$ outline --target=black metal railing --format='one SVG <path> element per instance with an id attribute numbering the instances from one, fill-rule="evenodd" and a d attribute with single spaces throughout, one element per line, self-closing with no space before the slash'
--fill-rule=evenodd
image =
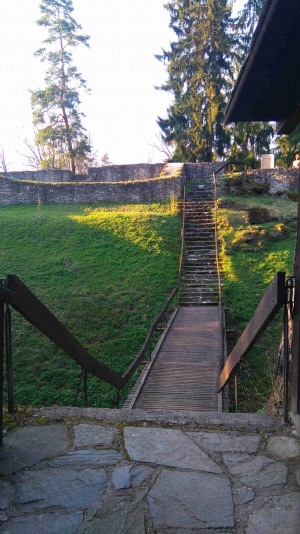
<path id="1" fill-rule="evenodd" d="M 224 168 L 230 169 L 230 165 L 242 165 L 246 174 L 247 172 L 246 162 L 234 161 L 228 160 L 221 165 L 213 174 L 214 188 L 215 212 L 215 237 L 216 257 L 218 277 L 219 297 L 219 305 L 222 306 L 221 273 L 219 256 L 218 245 L 218 216 L 217 193 L 217 181 L 216 177 Z"/>
<path id="2" fill-rule="evenodd" d="M 247 167 L 245 162 L 226 160 L 213 174 L 214 193 L 215 227 L 215 239 L 216 261 L 217 266 L 218 286 L 218 293 L 220 312 L 221 336 L 221 358 L 220 358 L 222 365 L 224 364 L 225 352 L 225 324 L 224 311 L 222 305 L 222 292 L 221 271 L 219 253 L 218 230 L 218 224 L 217 181 L 217 176 L 225 167 L 229 171 L 231 165 L 242 165 L 246 174 L 247 174 Z M 221 393 L 222 397 L 222 405 L 224 400 L 227 405 L 228 410 L 229 410 L 227 398 L 227 394 L 223 388 Z"/>
<path id="3" fill-rule="evenodd" d="M 284 387 L 283 404 L 284 423 L 289 423 L 290 385 L 290 340 L 289 326 L 293 317 L 294 289 L 295 286 L 294 277 L 285 277 L 285 273 L 279 271 L 273 279 L 255 311 L 251 319 L 227 359 L 218 381 L 218 392 L 223 391 L 231 377 L 234 376 L 234 391 L 236 410 L 237 412 L 237 378 L 241 361 L 258 341 L 280 310 L 284 307 L 283 336 L 283 356 L 282 369 Z"/>

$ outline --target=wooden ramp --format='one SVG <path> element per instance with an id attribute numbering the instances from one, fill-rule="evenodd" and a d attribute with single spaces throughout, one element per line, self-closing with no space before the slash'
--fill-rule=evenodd
<path id="1" fill-rule="evenodd" d="M 207 411 L 218 412 L 217 380 L 221 369 L 222 353 L 221 321 L 222 315 L 220 306 L 200 306 L 198 307 L 182 307 L 178 308 L 171 324 L 161 342 L 157 352 L 142 373 L 136 385 L 129 396 L 124 406 L 128 408 L 178 410 Z"/>

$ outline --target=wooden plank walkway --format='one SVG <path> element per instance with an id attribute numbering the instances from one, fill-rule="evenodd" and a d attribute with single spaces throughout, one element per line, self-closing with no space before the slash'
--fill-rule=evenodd
<path id="1" fill-rule="evenodd" d="M 142 377 L 137 383 L 124 406 L 135 409 L 139 408 L 144 410 L 155 409 L 205 411 L 218 412 L 217 380 L 221 369 L 222 355 L 222 345 L 221 310 L 219 306 L 200 306 L 198 307 L 180 307 L 177 312 L 154 358 L 143 372 Z"/>

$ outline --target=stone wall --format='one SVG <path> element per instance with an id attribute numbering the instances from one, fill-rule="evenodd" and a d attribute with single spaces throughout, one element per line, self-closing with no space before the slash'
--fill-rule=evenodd
<path id="1" fill-rule="evenodd" d="M 7 178 L 24 181 L 50 182 L 59 182 L 82 181 L 87 181 L 87 175 L 73 175 L 72 171 L 64 170 L 42 170 L 40 171 L 35 171 L 5 172 L 1 172 L 1 176 L 5 176 Z"/>
<path id="2" fill-rule="evenodd" d="M 167 200 L 173 196 L 181 196 L 182 186 L 182 172 L 174 176 L 162 178 L 155 178 L 151 180 L 108 183 L 93 182 L 45 183 L 32 181 L 16 180 L 0 176 L 0 205 L 37 204 L 38 199 L 45 204 L 64 204 L 95 203 L 104 201 L 121 202 L 131 202 L 160 201 Z"/>
<path id="3" fill-rule="evenodd" d="M 104 182 L 120 182 L 144 180 L 156 177 L 160 175 L 165 165 L 164 163 L 157 163 L 153 164 L 112 165 L 111 166 L 88 168 L 88 174 L 78 174 L 74 175 L 70 170 L 54 170 L 5 172 L 1 173 L 5 177 L 17 180 L 26 181 L 49 182 L 69 182 L 73 181 Z"/>
<path id="4" fill-rule="evenodd" d="M 285 168 L 277 168 L 272 169 L 261 169 L 247 170 L 247 174 L 250 181 L 256 183 L 269 185 L 269 194 L 273 195 L 283 193 L 288 190 L 292 189 L 297 190 L 299 181 L 299 169 Z"/>
<path id="5" fill-rule="evenodd" d="M 191 163 L 185 164 L 185 165 L 189 179 L 191 179 L 196 178 L 194 179 L 203 178 L 207 178 L 211 176 L 213 172 L 215 172 L 222 164 L 222 162 L 206 162 L 204 163 Z"/>
<path id="6" fill-rule="evenodd" d="M 145 180 L 159 176 L 165 165 L 164 163 L 158 163 L 154 164 L 143 164 L 121 165 L 115 165 L 102 167 L 88 168 L 88 181 L 107 182 L 123 182 L 130 181 Z"/>

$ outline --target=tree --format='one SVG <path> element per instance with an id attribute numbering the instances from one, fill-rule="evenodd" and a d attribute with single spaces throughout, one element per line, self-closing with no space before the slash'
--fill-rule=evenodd
<path id="1" fill-rule="evenodd" d="M 7 164 L 4 150 L 3 148 L 1 152 L 0 150 L 0 170 L 2 170 L 4 172 L 8 172 L 8 164 Z"/>
<path id="2" fill-rule="evenodd" d="M 68 169 L 69 160 L 68 155 L 67 148 L 62 146 L 58 152 L 57 148 L 57 144 L 48 142 L 46 143 L 37 142 L 37 135 L 35 132 L 34 141 L 30 142 L 26 137 L 23 142 L 27 149 L 27 153 L 21 155 L 26 159 L 26 166 L 34 170 L 61 169 Z M 78 154 L 75 161 L 76 165 L 76 171 L 80 174 L 87 174 L 89 166 L 98 166 L 97 157 L 97 152 L 93 151 L 88 157 L 85 154 L 82 158 Z M 89 143 L 91 145 L 90 140 Z"/>
<path id="3" fill-rule="evenodd" d="M 224 156 L 229 148 L 230 138 L 229 132 L 223 127 L 223 120 L 226 103 L 226 98 L 229 91 L 231 74 L 231 63 L 234 40 L 230 6 L 228 0 L 170 0 L 166 7 L 171 17 L 170 26 L 174 31 L 178 39 L 172 43 L 169 51 L 164 50 L 157 58 L 168 65 L 168 81 L 159 89 L 173 93 L 174 101 L 167 111 L 167 118 L 158 117 L 158 123 L 163 133 L 163 139 L 168 144 L 175 144 L 175 149 L 173 161 L 211 161 Z"/>
<path id="4" fill-rule="evenodd" d="M 237 28 L 239 32 L 240 61 L 242 65 L 248 51 L 251 40 L 253 35 L 260 15 L 264 6 L 265 0 L 246 0 L 242 9 L 239 13 L 237 21 Z"/>
<path id="5" fill-rule="evenodd" d="M 109 158 L 108 152 L 106 151 L 102 157 L 101 160 L 101 164 L 102 168 L 104 166 L 108 166 L 112 165 L 112 163 Z"/>
<path id="6" fill-rule="evenodd" d="M 168 109 L 166 118 L 158 117 L 158 124 L 162 130 L 163 142 L 176 147 L 171 161 L 210 161 L 232 157 L 246 161 L 251 166 L 257 166 L 262 153 L 270 151 L 270 145 L 274 132 L 270 123 L 243 124 L 231 125 L 225 128 L 223 124 L 225 109 L 251 39 L 257 19 L 263 4 L 263 0 L 248 0 L 244 8 L 237 19 L 233 19 L 231 13 L 231 2 L 227 0 L 170 0 L 166 6 L 170 14 L 170 26 L 175 32 L 177 39 L 172 43 L 169 51 L 163 50 L 161 55 L 155 56 L 168 66 L 168 81 L 158 89 L 172 93 L 174 101 Z M 241 31 L 242 22 L 244 26 Z"/>
<path id="7" fill-rule="evenodd" d="M 260 159 L 262 154 L 270 152 L 270 147 L 274 132 L 273 126 L 269 123 L 265 122 L 255 123 L 238 123 L 231 127 L 231 147 L 229 155 L 230 158 L 243 160 L 252 168 L 260 166 Z M 233 60 L 233 71 L 232 88 L 235 83 L 237 76 L 246 57 L 257 23 L 265 2 L 265 0 L 247 0 L 238 15 L 236 22 L 236 28 L 237 36 L 235 46 L 235 54 Z"/>
<path id="8" fill-rule="evenodd" d="M 289 135 L 280 136 L 276 140 L 277 146 L 275 150 L 276 161 L 276 165 L 284 167 L 290 167 L 295 158 L 296 154 L 300 154 L 300 125 L 298 125 L 294 131 Z"/>
<path id="9" fill-rule="evenodd" d="M 82 122 L 84 115 L 79 109 L 80 102 L 78 89 L 86 89 L 86 82 L 73 64 L 72 49 L 80 45 L 88 46 L 89 37 L 79 33 L 81 27 L 72 16 L 73 9 L 72 0 L 42 0 L 40 7 L 42 15 L 37 24 L 48 29 L 48 36 L 43 42 L 44 46 L 34 54 L 49 64 L 45 79 L 46 88 L 31 92 L 31 101 L 33 112 L 33 123 L 37 129 L 35 137 L 35 145 L 41 148 L 42 157 L 41 168 L 69 168 L 74 174 L 79 166 L 79 162 L 88 161 L 91 153 L 91 147 Z"/>
<path id="10" fill-rule="evenodd" d="M 173 159 L 174 153 L 173 146 L 173 142 L 171 145 L 166 143 L 164 139 L 162 134 L 157 135 L 156 133 L 155 137 L 157 138 L 157 142 L 151 143 L 148 145 L 154 148 L 165 156 L 165 160 L 163 161 L 170 161 Z"/>

